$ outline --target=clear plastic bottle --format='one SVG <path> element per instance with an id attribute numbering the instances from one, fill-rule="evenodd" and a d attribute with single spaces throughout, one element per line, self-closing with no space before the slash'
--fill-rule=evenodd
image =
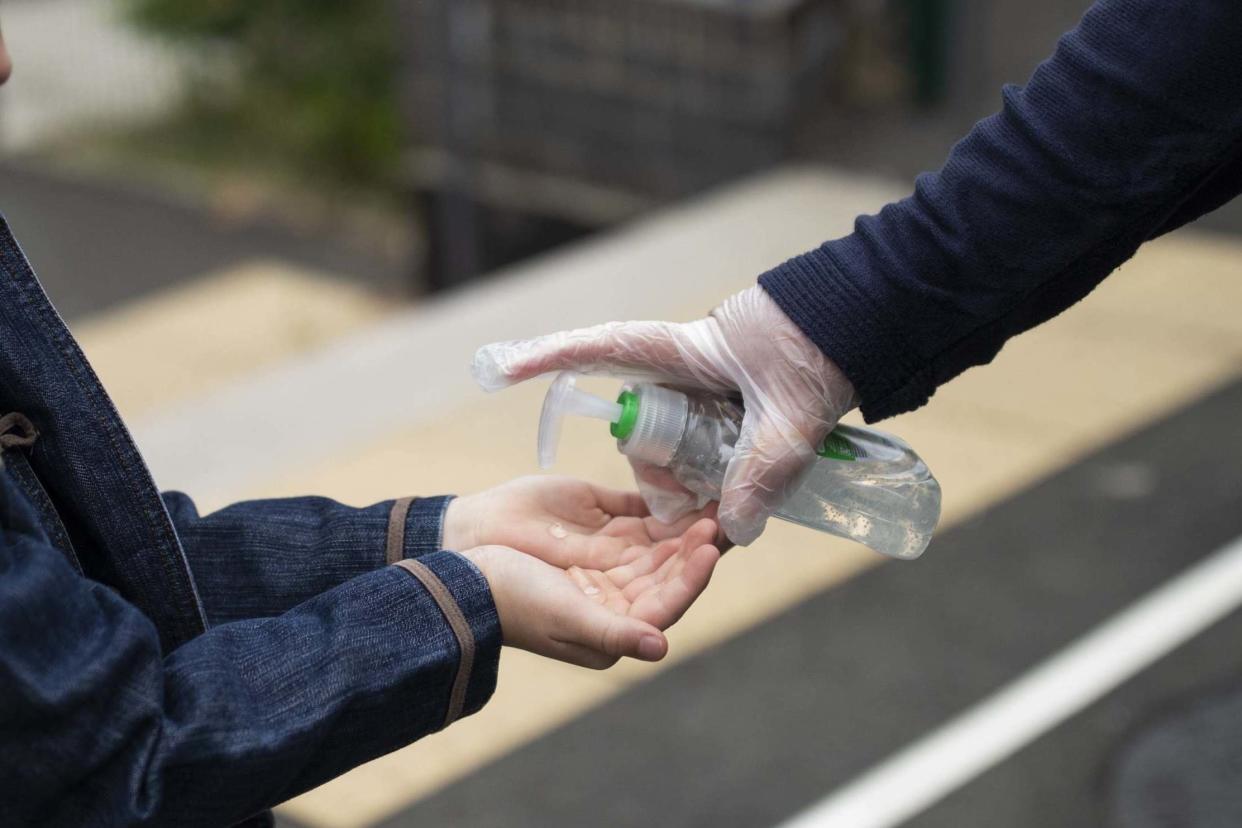
<path id="1" fill-rule="evenodd" d="M 901 439 L 876 429 L 838 425 L 818 449 L 818 457 L 791 486 L 775 516 L 794 523 L 857 541 L 894 558 L 914 559 L 923 553 L 940 518 L 941 488 L 921 458 Z M 642 382 L 624 390 L 615 403 L 576 389 L 574 373 L 562 373 L 554 382 L 544 402 L 539 439 L 540 463 L 545 469 L 553 464 L 562 419 L 567 413 L 607 420 L 623 454 L 670 470 L 679 483 L 696 494 L 718 500 L 726 469 L 741 429 L 743 408 L 732 400 L 704 392 L 690 392 Z"/>

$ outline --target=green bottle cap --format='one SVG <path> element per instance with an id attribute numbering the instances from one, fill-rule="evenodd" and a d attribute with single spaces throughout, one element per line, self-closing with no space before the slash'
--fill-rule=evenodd
<path id="1" fill-rule="evenodd" d="M 621 416 L 617 421 L 610 424 L 610 432 L 616 439 L 625 439 L 632 433 L 637 419 L 639 405 L 637 395 L 631 391 L 623 390 L 616 400 L 623 406 Z"/>

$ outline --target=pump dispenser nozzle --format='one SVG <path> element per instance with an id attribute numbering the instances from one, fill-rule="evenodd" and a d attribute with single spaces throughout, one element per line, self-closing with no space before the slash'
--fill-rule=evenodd
<path id="1" fill-rule="evenodd" d="M 634 389 L 624 389 L 615 403 L 576 388 L 577 375 L 569 371 L 559 374 L 550 387 L 544 402 L 540 423 L 538 449 L 540 467 L 547 469 L 554 464 L 563 420 L 566 415 L 584 416 L 610 422 L 610 433 L 618 439 L 618 447 L 626 456 L 658 466 L 666 466 L 671 462 L 688 424 L 689 400 L 685 393 L 653 384 L 641 384 Z"/>
<path id="2" fill-rule="evenodd" d="M 554 465 L 563 419 L 567 415 L 585 416 L 616 424 L 622 420 L 625 407 L 620 403 L 607 400 L 576 388 L 577 373 L 563 372 L 557 376 L 549 389 L 543 405 L 540 421 L 538 439 L 538 459 L 541 468 L 548 469 Z"/>

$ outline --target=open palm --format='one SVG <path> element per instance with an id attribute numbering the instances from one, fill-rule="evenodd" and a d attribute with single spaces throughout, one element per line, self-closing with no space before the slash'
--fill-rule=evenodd
<path id="1" fill-rule="evenodd" d="M 672 524 L 663 524 L 652 517 L 638 493 L 611 490 L 568 477 L 552 476 L 525 476 L 483 492 L 454 500 L 445 518 L 445 547 L 462 550 L 489 543 L 513 547 L 561 569 L 580 567 L 587 570 L 607 571 L 631 562 L 662 541 L 680 538 L 699 518 L 714 517 L 715 503 Z M 723 538 L 709 538 L 704 542 L 712 543 Z"/>
<path id="2" fill-rule="evenodd" d="M 712 543 L 718 527 L 708 518 L 693 523 L 681 535 L 649 545 L 632 546 L 622 556 L 629 561 L 606 570 L 573 565 L 563 568 L 506 546 L 490 545 L 468 550 L 465 554 L 480 568 L 491 585 L 506 644 L 582 666 L 604 669 L 625 655 L 655 662 L 666 654 L 668 643 L 662 632 L 678 620 L 706 587 L 721 553 Z"/>
<path id="3" fill-rule="evenodd" d="M 653 519 L 639 494 L 614 491 L 566 477 L 538 476 L 523 478 L 450 502 L 444 521 L 444 547 L 462 551 L 483 571 L 493 591 L 506 644 L 583 666 L 605 668 L 624 656 L 658 661 L 668 650 L 663 631 L 677 621 L 706 587 L 722 551 L 716 546 L 720 529 L 714 519 L 714 504 L 671 525 Z"/>
<path id="4" fill-rule="evenodd" d="M 658 542 L 653 545 L 631 547 L 625 556 L 629 561 L 605 570 L 582 566 L 570 566 L 566 571 L 570 579 L 592 600 L 616 614 L 637 618 L 663 630 L 677 621 L 705 588 L 720 556 L 719 550 L 712 544 L 717 531 L 716 523 L 704 518 L 695 522 L 677 537 Z"/>

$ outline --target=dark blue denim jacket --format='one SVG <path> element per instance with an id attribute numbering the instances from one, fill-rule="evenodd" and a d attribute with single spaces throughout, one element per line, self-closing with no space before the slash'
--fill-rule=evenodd
<path id="1" fill-rule="evenodd" d="M 160 495 L 118 414 L 0 218 L 0 416 L 18 411 L 38 433 L 10 419 L 0 467 L 0 826 L 134 825 L 221 826 L 261 816 L 265 809 L 481 708 L 494 689 L 500 643 L 499 622 L 486 581 L 463 557 L 439 548 L 446 497 L 390 502 L 360 509 L 313 497 L 243 503 L 202 518 L 182 493 Z M 210 462 L 210 442 L 228 435 L 204 435 L 204 462 Z"/>

